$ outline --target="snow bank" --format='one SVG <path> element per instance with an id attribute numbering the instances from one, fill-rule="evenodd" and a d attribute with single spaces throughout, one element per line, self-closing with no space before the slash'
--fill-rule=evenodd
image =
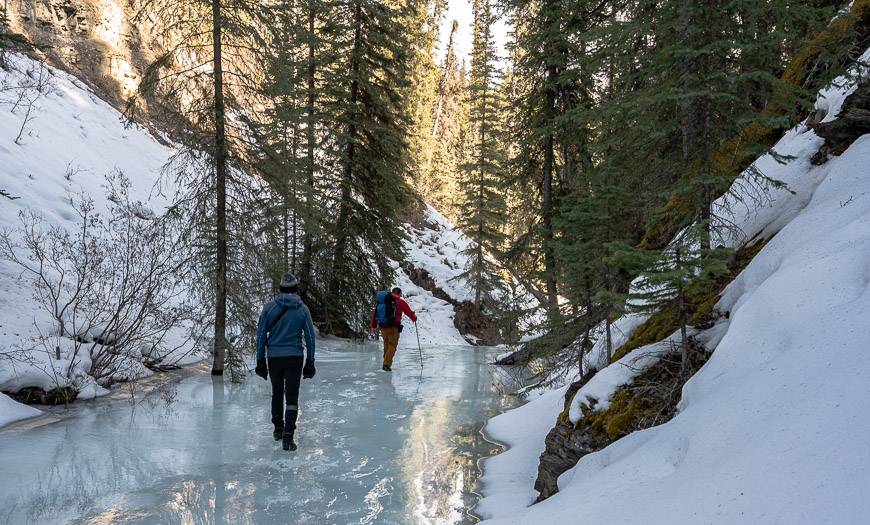
<path id="1" fill-rule="evenodd" d="M 669 423 L 627 436 L 599 452 L 584 457 L 559 479 L 560 492 L 542 503 L 487 523 L 575 523 L 579 517 L 590 523 L 862 523 L 870 511 L 866 488 L 870 482 L 870 447 L 868 443 L 870 403 L 870 323 L 866 322 L 870 306 L 870 191 L 867 184 L 870 162 L 870 136 L 862 136 L 843 154 L 816 168 L 808 160 L 823 141 L 802 125 L 786 135 L 776 146 L 777 152 L 798 157 L 783 166 L 767 155 L 757 162 L 765 174 L 788 183 L 791 192 L 776 190 L 762 207 L 732 201 L 733 220 L 743 228 L 745 236 L 732 235 L 727 241 L 733 246 L 757 234 L 777 234 L 725 291 L 717 308 L 731 311 L 730 319 L 708 331 L 706 345 L 718 345 L 710 361 L 685 385 L 679 414 Z M 829 117 L 836 114 L 848 88 L 833 87 L 819 97 L 829 107 Z M 746 180 L 738 180 L 733 191 L 746 191 Z M 550 407 L 549 417 L 554 417 L 559 407 Z M 484 486 L 488 498 L 499 497 Z"/>
<path id="2" fill-rule="evenodd" d="M 519 407 L 491 419 L 485 427 L 486 436 L 509 447 L 505 452 L 484 461 L 484 473 L 480 480 L 484 495 L 473 511 L 484 519 L 500 516 L 506 516 L 522 511 L 535 500 L 538 494 L 533 487 L 537 475 L 538 459 L 544 448 L 544 439 L 554 424 L 564 404 L 564 395 L 568 387 L 563 387 L 540 393 L 538 397 Z"/>
<path id="3" fill-rule="evenodd" d="M 619 388 L 631 382 L 644 371 L 659 361 L 662 356 L 672 349 L 674 344 L 678 342 L 681 334 L 677 331 L 667 338 L 659 342 L 639 348 L 599 371 L 575 394 L 569 408 L 569 417 L 571 422 L 575 424 L 583 417 L 582 406 L 592 407 L 596 411 L 606 410 L 610 405 L 611 398 Z"/>
<path id="4" fill-rule="evenodd" d="M 0 393 L 0 427 L 7 425 L 13 422 L 38 416 L 43 412 L 32 407 L 17 402 L 4 394 Z"/>

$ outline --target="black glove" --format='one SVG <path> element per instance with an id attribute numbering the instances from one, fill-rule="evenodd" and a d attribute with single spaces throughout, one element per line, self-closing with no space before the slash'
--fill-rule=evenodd
<path id="1" fill-rule="evenodd" d="M 257 364 L 255 368 L 255 374 L 261 377 L 265 380 L 268 378 L 268 371 L 266 362 L 266 358 L 262 358 L 257 360 Z"/>
<path id="2" fill-rule="evenodd" d="M 398 327 L 398 332 L 401 333 L 402 333 L 403 329 L 403 325 L 401 324 L 399 324 Z"/>
<path id="3" fill-rule="evenodd" d="M 309 379 L 314 377 L 316 373 L 315 365 L 313 359 L 310 359 L 305 362 L 302 373 L 303 378 Z"/>

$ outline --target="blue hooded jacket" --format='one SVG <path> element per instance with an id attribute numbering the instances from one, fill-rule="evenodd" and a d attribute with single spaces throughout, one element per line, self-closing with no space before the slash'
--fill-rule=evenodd
<path id="1" fill-rule="evenodd" d="M 315 347 L 314 331 L 310 313 L 307 307 L 297 294 L 281 293 L 272 301 L 265 305 L 259 318 L 257 335 L 256 350 L 257 359 L 265 358 L 268 346 L 268 357 L 303 356 L 302 334 L 304 333 L 308 361 L 314 361 Z"/>

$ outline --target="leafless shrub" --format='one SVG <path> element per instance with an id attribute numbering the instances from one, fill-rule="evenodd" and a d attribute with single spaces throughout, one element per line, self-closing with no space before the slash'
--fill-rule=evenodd
<path id="1" fill-rule="evenodd" d="M 84 372 L 103 386 L 139 376 L 143 366 L 159 367 L 175 364 L 195 348 L 199 334 L 189 327 L 199 328 L 198 309 L 189 304 L 185 280 L 188 263 L 182 250 L 178 250 L 176 225 L 167 218 L 143 218 L 143 205 L 129 199 L 130 182 L 122 173 L 107 177 L 107 185 L 114 204 L 105 218 L 96 212 L 93 200 L 84 195 L 71 196 L 70 203 L 77 216 L 77 227 L 72 231 L 48 223 L 32 211 L 20 212 L 18 229 L 0 231 L 0 258 L 10 261 L 21 269 L 21 277 L 32 286 L 34 297 L 54 322 L 53 331 L 46 333 L 37 330 L 30 352 L 44 351 L 49 365 L 46 371 L 58 382 L 74 383 Z"/>
<path id="2" fill-rule="evenodd" d="M 14 142 L 20 145 L 29 125 L 36 117 L 37 101 L 53 88 L 53 76 L 50 69 L 40 61 L 34 62 L 27 62 L 27 66 L 23 68 L 16 63 L 10 67 L 14 74 L 0 76 L 0 106 L 8 106 L 11 112 L 22 117 L 21 124 Z"/>

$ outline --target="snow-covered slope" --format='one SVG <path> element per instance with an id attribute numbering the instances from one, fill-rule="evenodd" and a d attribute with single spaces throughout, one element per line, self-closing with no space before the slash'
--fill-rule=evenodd
<path id="1" fill-rule="evenodd" d="M 468 253 L 474 245 L 473 241 L 458 229 L 442 214 L 427 204 L 423 211 L 422 219 L 415 224 L 405 224 L 406 238 L 404 248 L 412 268 L 425 271 L 435 287 L 446 295 L 454 304 L 474 301 L 475 292 L 465 273 L 470 265 Z M 426 327 L 421 324 L 421 339 L 436 344 L 465 344 L 475 338 L 471 335 L 462 336 L 452 323 L 456 313 L 451 305 L 412 283 L 406 272 L 400 271 L 399 280 L 416 292 L 426 292 L 426 299 L 421 302 L 425 312 L 429 313 L 432 319 Z M 512 289 L 507 282 L 502 280 L 503 285 L 484 294 L 488 300 L 505 305 L 511 304 L 530 312 L 520 323 L 522 328 L 533 323 L 539 304 L 532 294 L 520 283 L 515 280 Z M 498 268 L 498 263 L 487 254 L 493 268 Z M 399 344 L 407 344 L 407 338 Z"/>
<path id="2" fill-rule="evenodd" d="M 4 87 L 0 100 L 0 187 L 17 199 L 0 201 L 0 228 L 14 230 L 20 226 L 19 213 L 26 211 L 36 213 L 52 225 L 71 230 L 78 221 L 69 199 L 76 194 L 85 193 L 94 199 L 97 212 L 106 213 L 109 203 L 104 185 L 106 175 L 122 173 L 131 180 L 130 196 L 142 203 L 142 211 L 149 208 L 159 211 L 168 202 L 154 190 L 162 168 L 173 153 L 172 149 L 162 145 L 141 127 L 125 127 L 118 112 L 98 98 L 74 77 L 19 55 L 11 55 L 9 71 L 0 70 L 0 83 Z M 46 334 L 52 325 L 49 315 L 33 296 L 33 290 L 20 278 L 21 270 L 9 261 L 0 260 L 0 353 L 33 346 L 32 338 L 41 332 Z M 19 359 L 0 359 L 0 390 L 16 390 L 29 385 L 49 390 L 60 385 L 50 356 L 43 350 L 33 350 L 24 362 Z M 4 423 L 34 414 L 33 410 L 5 398 L 0 414 Z M 93 384 L 80 393 L 80 397 L 96 396 L 103 390 Z"/>
<path id="3" fill-rule="evenodd" d="M 470 248 L 472 241 L 453 226 L 447 218 L 430 206 L 426 206 L 421 227 L 414 227 L 409 224 L 405 226 L 409 236 L 404 245 L 409 258 L 416 266 L 425 270 L 429 273 L 437 285 L 453 299 L 457 301 L 474 301 L 474 292 L 462 276 L 468 266 L 468 258 L 463 252 Z"/>
<path id="4" fill-rule="evenodd" d="M 804 125 L 791 130 L 775 147 L 777 153 L 796 157 L 784 165 L 767 155 L 755 163 L 767 176 L 786 182 L 790 191 L 774 189 L 760 208 L 734 202 L 734 218 L 743 233 L 727 240 L 732 246 L 761 232 L 775 236 L 726 290 L 717 307 L 731 316 L 713 328 L 710 340 L 717 347 L 709 362 L 685 385 L 678 415 L 666 424 L 629 435 L 601 451 L 582 458 L 577 465 L 559 478 L 560 493 L 539 504 L 517 511 L 518 505 L 496 505 L 506 494 L 523 495 L 504 480 L 485 475 L 482 514 L 494 523 L 730 523 L 864 523 L 870 511 L 866 488 L 870 483 L 870 423 L 865 415 L 870 413 L 870 291 L 870 136 L 862 136 L 841 155 L 818 167 L 808 162 L 823 141 Z M 537 439 L 542 451 L 543 439 L 562 407 L 545 396 L 518 410 L 498 417 L 487 428 L 493 436 L 510 444 Z M 828 107 L 827 120 L 833 119 L 854 84 L 843 77 L 821 94 L 817 107 Z M 514 476 L 534 479 L 534 465 L 514 465 Z M 527 418 L 527 412 L 548 411 L 550 418 Z M 739 192 L 750 186 L 739 180 L 733 189 Z"/>
<path id="5" fill-rule="evenodd" d="M 474 292 L 463 275 L 468 265 L 467 257 L 463 252 L 472 245 L 472 241 L 452 225 L 449 220 L 431 206 L 425 205 L 421 224 L 413 225 L 408 223 L 404 225 L 406 236 L 404 247 L 411 267 L 425 271 L 437 287 L 455 303 L 474 300 Z M 428 290 L 414 284 L 406 271 L 395 264 L 398 285 L 403 291 L 411 307 L 418 315 L 419 336 L 422 344 L 455 345 L 464 345 L 469 343 L 455 326 L 455 308 L 450 302 L 437 298 Z M 411 325 L 400 340 L 400 346 L 417 346 L 415 327 Z"/>
<path id="6" fill-rule="evenodd" d="M 415 324 L 406 322 L 399 344 L 399 348 L 416 348 L 418 343 L 417 336 L 421 345 L 466 345 L 467 343 L 454 324 L 455 311 L 453 306 L 446 301 L 435 297 L 428 291 L 414 284 L 405 271 L 396 264 L 396 285 L 403 290 L 403 294 L 412 310 L 417 314 L 419 321 Z"/>

